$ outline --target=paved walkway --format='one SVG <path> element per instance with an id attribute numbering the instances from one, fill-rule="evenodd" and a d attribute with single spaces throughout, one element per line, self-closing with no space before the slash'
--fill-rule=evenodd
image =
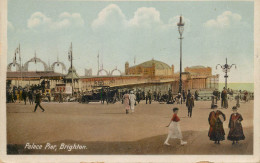
<path id="1" fill-rule="evenodd" d="M 187 117 L 187 108 L 183 105 L 171 105 L 155 103 L 147 105 L 143 102 L 137 106 L 134 114 L 126 115 L 121 103 L 107 105 L 98 103 L 83 104 L 75 103 L 42 103 L 47 112 L 42 113 L 40 109 L 35 113 L 32 113 L 34 106 L 19 104 L 7 104 L 7 134 L 9 149 L 17 150 L 23 147 L 27 143 L 33 143 L 44 144 L 48 142 L 59 145 L 61 143 L 73 144 L 76 143 L 87 145 L 88 150 L 76 150 L 69 152 L 58 150 L 57 153 L 100 154 L 180 154 L 248 154 L 252 153 L 253 143 L 253 100 L 249 103 L 241 103 L 241 107 L 239 111 L 242 115 L 244 119 L 242 122 L 245 132 L 246 139 L 239 144 L 232 146 L 230 141 L 225 141 L 217 147 L 207 138 L 208 124 L 208 115 L 210 111 L 210 102 L 195 102 L 195 106 L 192 119 Z M 172 108 L 176 106 L 180 107 L 179 116 L 181 119 L 181 127 L 184 137 L 188 142 L 187 146 L 180 146 L 177 140 L 171 140 L 172 146 L 168 147 L 162 145 L 168 131 L 166 127 L 172 116 Z M 231 112 L 231 106 L 235 105 L 235 100 L 229 103 L 230 109 L 221 109 L 226 115 L 227 119 L 224 123 L 226 135 L 228 134 L 228 122 Z M 33 151 L 19 151 L 26 153 L 48 153 L 48 151 Z M 51 153 L 55 151 L 49 151 Z"/>

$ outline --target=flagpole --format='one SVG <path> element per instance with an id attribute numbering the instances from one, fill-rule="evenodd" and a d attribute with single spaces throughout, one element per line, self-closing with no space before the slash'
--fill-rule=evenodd
<path id="1" fill-rule="evenodd" d="M 19 49 L 16 48 L 15 50 L 13 62 L 13 66 L 16 67 L 16 71 L 17 69 L 17 67 L 16 62 L 17 62 L 16 58 L 17 50 Z M 19 85 L 19 77 L 18 80 L 17 79 L 16 83 L 17 89 Z"/>
<path id="2" fill-rule="evenodd" d="M 97 73 L 99 77 L 99 50 L 98 52 L 98 58 L 97 56 L 98 60 L 98 73 Z"/>
<path id="3" fill-rule="evenodd" d="M 72 41 L 71 44 L 71 64 L 72 78 L 72 95 L 74 95 L 74 89 L 75 85 L 74 87 L 73 73 L 73 60 L 72 62 L 73 58 L 73 54 L 72 50 L 73 52 L 72 45 Z"/>
<path id="4" fill-rule="evenodd" d="M 21 59 L 20 46 L 20 42 L 19 44 L 19 54 L 20 66 L 21 80 L 21 88 L 22 86 L 23 81 L 22 74 L 22 68 Z"/>

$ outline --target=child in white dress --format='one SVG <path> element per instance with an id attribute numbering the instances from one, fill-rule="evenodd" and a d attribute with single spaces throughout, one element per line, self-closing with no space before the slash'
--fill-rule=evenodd
<path id="1" fill-rule="evenodd" d="M 171 145 L 168 142 L 170 138 L 175 138 L 180 139 L 181 146 L 182 145 L 188 144 L 187 143 L 187 142 L 182 140 L 182 135 L 179 123 L 180 119 L 177 115 L 179 109 L 177 108 L 173 108 L 173 112 L 174 112 L 173 116 L 170 122 L 166 127 L 169 127 L 169 132 L 167 138 L 164 143 L 164 145 Z"/>

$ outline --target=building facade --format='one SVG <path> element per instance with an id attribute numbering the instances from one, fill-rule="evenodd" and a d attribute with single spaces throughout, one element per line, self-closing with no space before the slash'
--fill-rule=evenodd
<path id="1" fill-rule="evenodd" d="M 136 89 L 140 89 L 146 91 L 150 90 L 153 91 L 160 91 L 166 93 L 170 87 L 174 93 L 177 93 L 179 86 L 179 73 L 174 73 L 174 65 L 170 66 L 167 64 L 153 59 L 134 66 L 130 66 L 128 62 L 125 63 L 125 74 L 122 73 L 121 75 L 115 76 L 111 73 L 104 76 L 92 76 L 87 74 L 86 76 L 80 76 L 76 73 L 76 69 L 69 69 L 67 74 L 54 73 L 53 68 L 57 63 L 54 63 L 54 66 L 45 71 L 39 72 L 33 72 L 23 69 L 22 70 L 18 67 L 17 71 L 12 72 L 10 68 L 11 64 L 8 65 L 9 67 L 7 74 L 7 81 L 12 85 L 18 86 L 19 85 L 23 87 L 29 85 L 36 84 L 40 84 L 44 80 L 49 81 L 51 88 L 55 88 L 56 84 L 70 83 L 76 91 L 89 91 L 98 87 L 99 86 L 106 86 L 122 88 Z M 183 90 L 200 90 L 207 89 L 211 90 L 217 88 L 218 88 L 218 75 L 212 75 L 212 71 L 211 67 L 198 66 L 186 67 L 184 72 L 182 74 Z M 34 57 L 35 61 L 36 62 L 38 58 Z M 32 62 L 32 59 L 28 61 Z M 73 81 L 73 86 L 72 83 L 72 79 Z"/>
<path id="2" fill-rule="evenodd" d="M 164 76 L 169 76 L 169 77 L 174 75 L 174 66 L 172 65 L 171 67 L 167 64 L 160 61 L 159 61 L 152 59 L 152 60 L 144 62 L 140 64 L 135 66 L 129 67 L 129 63 L 127 61 L 125 64 L 125 74 L 128 75 L 141 75 L 147 77 Z"/>

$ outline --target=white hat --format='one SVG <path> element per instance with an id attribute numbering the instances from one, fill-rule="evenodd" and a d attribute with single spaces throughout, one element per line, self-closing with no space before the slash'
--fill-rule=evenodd
<path id="1" fill-rule="evenodd" d="M 133 94 L 133 91 L 130 91 L 131 94 Z"/>

